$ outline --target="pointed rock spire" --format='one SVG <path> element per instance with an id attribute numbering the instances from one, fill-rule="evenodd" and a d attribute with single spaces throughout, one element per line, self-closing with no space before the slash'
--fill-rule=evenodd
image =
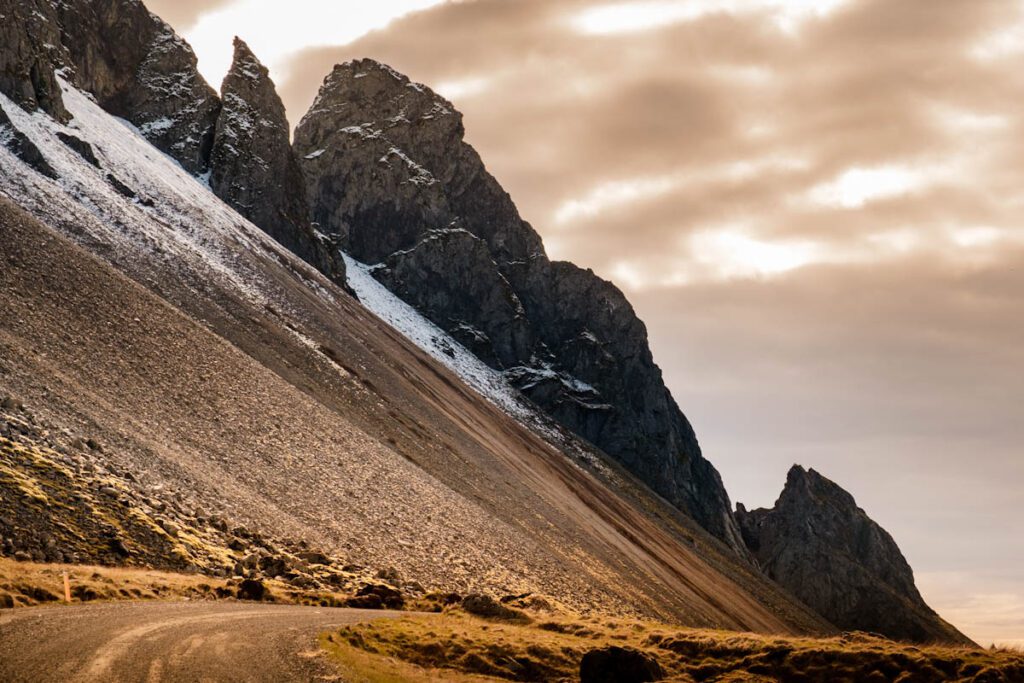
<path id="1" fill-rule="evenodd" d="M 329 244 L 325 243 L 311 225 L 302 174 L 290 145 L 289 128 L 284 107 L 266 67 L 259 61 L 245 42 L 236 36 L 234 40 L 234 56 L 231 68 L 223 81 L 221 94 L 223 106 L 217 122 L 211 161 L 210 186 L 217 195 L 291 251 L 337 281 L 344 282 L 344 264 Z"/>
<path id="2" fill-rule="evenodd" d="M 964 644 L 971 642 L 928 607 L 916 587 L 912 570 L 892 537 L 860 508 L 849 493 L 814 470 L 795 465 L 789 471 L 785 487 L 774 508 L 748 511 L 738 504 L 736 514 L 745 542 L 765 573 L 839 628 L 877 632 L 892 638 L 922 642 L 938 641 Z"/>

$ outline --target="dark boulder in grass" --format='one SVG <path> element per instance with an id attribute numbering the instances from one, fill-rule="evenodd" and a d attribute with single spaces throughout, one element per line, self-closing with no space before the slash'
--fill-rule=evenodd
<path id="1" fill-rule="evenodd" d="M 522 612 L 505 606 L 490 596 L 482 594 L 472 594 L 465 597 L 462 601 L 461 606 L 464 611 L 475 616 L 496 619 L 522 619 L 526 618 Z"/>
<path id="2" fill-rule="evenodd" d="M 266 586 L 262 581 L 255 579 L 245 579 L 240 582 L 237 591 L 237 596 L 239 600 L 262 601 L 269 598 L 269 592 Z"/>
<path id="3" fill-rule="evenodd" d="M 644 683 L 661 680 L 665 675 L 658 662 L 651 656 L 638 650 L 614 646 L 588 651 L 581 660 L 580 673 L 581 683 Z"/>
<path id="4" fill-rule="evenodd" d="M 346 601 L 346 606 L 353 608 L 370 609 L 402 609 L 405 603 L 403 594 L 398 590 L 390 586 L 382 584 L 367 584 L 360 588 L 354 597 L 350 598 Z"/>

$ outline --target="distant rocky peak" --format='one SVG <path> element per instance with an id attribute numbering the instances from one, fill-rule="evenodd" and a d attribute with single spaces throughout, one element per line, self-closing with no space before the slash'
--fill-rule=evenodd
<path id="1" fill-rule="evenodd" d="M 913 571 L 891 535 L 870 518 L 846 490 L 814 470 L 794 465 L 788 472 L 785 488 L 773 508 L 749 510 L 737 504 L 736 517 L 745 543 L 763 571 L 832 623 L 843 629 L 874 631 L 893 638 L 923 642 L 934 641 L 965 643 L 969 641 L 927 606 L 915 585 Z"/>
<path id="2" fill-rule="evenodd" d="M 813 469 L 806 469 L 795 463 L 789 470 L 786 483 L 782 493 L 776 504 L 776 508 L 788 506 L 799 506 L 812 501 L 817 505 L 827 505 L 852 513 L 860 511 L 853 496 L 842 488 Z"/>
<path id="3" fill-rule="evenodd" d="M 352 142 L 374 142 L 366 147 L 380 152 L 381 163 L 392 164 L 400 182 L 422 185 L 448 181 L 460 171 L 455 165 L 462 156 L 464 130 L 461 115 L 452 104 L 426 86 L 416 83 L 388 66 L 370 59 L 359 59 L 336 65 L 324 82 L 310 111 L 300 122 L 296 132 L 296 140 L 314 151 L 337 144 L 336 139 L 346 148 Z M 434 227 L 443 227 L 455 219 L 452 211 L 438 213 Z M 438 197 L 431 202 L 439 207 L 448 201 Z"/>
<path id="4" fill-rule="evenodd" d="M 312 106 L 300 126 L 310 117 L 321 115 L 325 112 L 361 113 L 364 117 L 363 125 L 369 125 L 385 130 L 416 120 L 425 122 L 433 121 L 458 130 L 461 136 L 462 116 L 451 103 L 424 85 L 413 82 L 406 76 L 386 65 L 365 57 L 336 65 L 324 81 Z"/>
<path id="5" fill-rule="evenodd" d="M 394 252 L 412 247 L 430 230 L 457 224 L 487 242 L 496 260 L 501 263 L 528 258 L 543 251 L 539 236 L 521 219 L 510 198 L 487 171 L 475 150 L 464 142 L 462 118 L 451 103 L 427 87 L 370 58 L 339 63 L 324 80 L 313 106 L 296 127 L 294 146 L 303 165 L 314 218 L 329 234 L 336 235 L 355 258 L 368 263 L 382 262 Z"/>

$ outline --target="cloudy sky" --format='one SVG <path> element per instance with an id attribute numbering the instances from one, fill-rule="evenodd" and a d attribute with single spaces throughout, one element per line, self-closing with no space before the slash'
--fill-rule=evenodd
<path id="1" fill-rule="evenodd" d="M 1024 4 L 1006 0 L 547 0 L 201 1 L 150 0 L 151 5 L 195 45 L 204 75 L 218 85 L 230 58 L 230 38 L 237 33 L 269 64 L 295 124 L 333 64 L 353 57 L 372 56 L 441 91 L 464 113 L 468 138 L 543 237 L 550 254 L 588 267 L 621 285 L 647 323 L 656 358 L 735 500 L 754 506 L 772 505 L 793 462 L 813 467 L 843 485 L 901 544 L 931 605 L 978 641 L 1024 642 L 1024 228 Z"/>

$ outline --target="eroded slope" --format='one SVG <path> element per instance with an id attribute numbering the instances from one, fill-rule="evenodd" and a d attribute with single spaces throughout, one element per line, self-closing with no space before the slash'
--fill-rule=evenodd
<path id="1" fill-rule="evenodd" d="M 826 624 L 732 558 L 727 549 L 622 473 L 621 494 L 585 466 L 512 419 L 336 287 L 217 200 L 209 190 L 73 89 L 66 87 L 63 99 L 74 115 L 71 129 L 0 100 L 15 125 L 40 148 L 60 178 L 47 180 L 7 151 L 0 149 L 0 188 L 48 224 L 44 226 L 7 204 L 3 210 L 2 252 L 7 260 L 0 287 L 7 311 L 0 337 L 3 388 L 65 428 L 96 434 L 119 469 L 182 487 L 197 506 L 222 511 L 260 531 L 302 538 L 357 561 L 394 566 L 406 577 L 439 586 L 550 593 L 580 607 L 643 612 L 694 624 L 773 631 L 829 630 Z M 97 166 L 59 140 L 57 133 L 74 134 L 93 149 Z M 134 189 L 134 200 L 108 181 L 108 174 Z"/>

